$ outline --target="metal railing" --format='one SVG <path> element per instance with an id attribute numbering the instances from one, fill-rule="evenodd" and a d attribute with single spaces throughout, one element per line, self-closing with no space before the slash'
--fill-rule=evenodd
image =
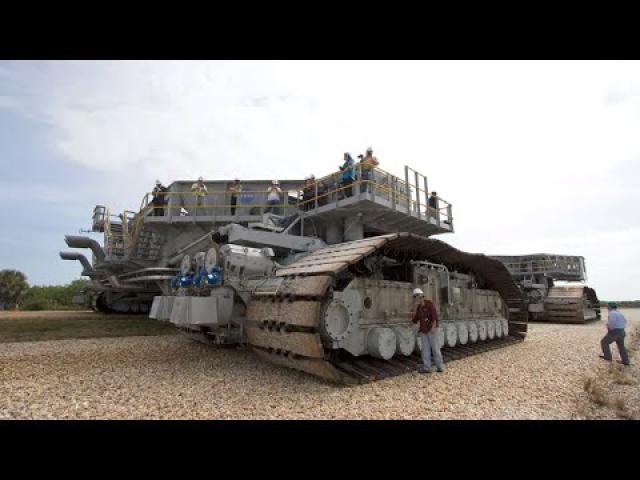
<path id="1" fill-rule="evenodd" d="M 405 179 L 401 178 L 377 167 L 366 169 L 360 163 L 355 165 L 356 175 L 354 181 L 344 181 L 342 171 L 335 172 L 306 183 L 302 189 L 280 191 L 281 200 L 278 204 L 237 202 L 234 206 L 230 203 L 232 192 L 227 189 L 209 191 L 204 195 L 202 203 L 198 203 L 196 194 L 192 191 L 162 192 L 165 200 L 163 205 L 157 205 L 151 201 L 153 194 L 148 191 L 142 198 L 138 212 L 124 211 L 121 216 L 111 215 L 109 209 L 104 209 L 105 250 L 108 255 L 122 256 L 125 252 L 132 254 L 144 227 L 144 219 L 160 209 L 168 216 L 172 217 L 169 211 L 179 209 L 181 217 L 186 216 L 194 218 L 214 215 L 240 216 L 239 211 L 250 208 L 249 216 L 261 216 L 269 210 L 275 213 L 287 215 L 291 213 L 316 211 L 326 205 L 336 204 L 355 195 L 368 194 L 372 199 L 385 200 L 391 208 L 453 231 L 452 204 L 439 197 L 432 198 L 436 206 L 430 206 L 427 185 L 427 177 L 408 167 L 405 167 Z M 240 200 L 245 195 L 268 195 L 270 189 L 241 192 L 235 196 Z M 113 235 L 111 218 L 118 218 L 122 226 L 122 235 Z M 169 198 L 191 198 L 196 201 L 192 203 L 169 204 Z M 216 203 L 205 203 L 205 199 L 213 199 Z M 235 215 L 231 215 L 231 209 L 235 209 Z"/>
<path id="2" fill-rule="evenodd" d="M 584 276 L 584 272 L 580 260 L 577 258 L 573 259 L 569 258 L 553 257 L 544 259 L 518 260 L 507 262 L 502 262 L 509 271 L 513 274 L 534 274 L 557 273 L 561 273 L 578 277 Z"/>
<path id="3" fill-rule="evenodd" d="M 132 245 L 132 233 L 136 230 L 137 221 L 135 212 L 125 210 L 122 214 L 118 215 L 112 214 L 108 208 L 103 207 L 100 219 L 103 227 L 104 235 L 104 244 L 105 254 L 109 257 L 122 257 L 129 252 Z M 119 226 L 119 232 L 114 231 L 114 226 Z"/>
<path id="4" fill-rule="evenodd" d="M 280 192 L 281 200 L 275 205 L 260 203 L 238 203 L 234 206 L 230 202 L 232 192 L 225 190 L 208 191 L 203 198 L 213 199 L 216 203 L 184 203 L 170 205 L 168 199 L 175 197 L 198 199 L 193 191 L 164 192 L 165 200 L 164 205 L 156 205 L 150 201 L 151 192 L 146 193 L 142 198 L 134 231 L 138 228 L 141 219 L 161 208 L 166 214 L 171 209 L 180 209 L 180 216 L 189 216 L 193 217 L 230 214 L 234 208 L 237 216 L 239 210 L 249 208 L 253 211 L 250 215 L 261 215 L 269 209 L 275 209 L 279 212 L 318 210 L 318 208 L 331 203 L 336 203 L 360 193 L 366 193 L 375 198 L 381 198 L 389 202 L 393 209 L 404 205 L 405 213 L 429 221 L 439 226 L 445 224 L 452 228 L 452 204 L 439 197 L 434 197 L 436 207 L 429 206 L 426 178 L 405 166 L 407 174 L 405 180 L 379 168 L 365 169 L 359 164 L 354 167 L 357 172 L 355 180 L 347 182 L 343 181 L 343 172 L 334 172 L 304 185 L 302 189 Z M 270 190 L 251 190 L 237 195 L 238 199 L 244 194 L 268 194 Z M 413 172 L 417 183 L 411 183 L 408 174 L 409 170 Z M 418 179 L 424 179 L 424 188 L 418 184 Z"/>

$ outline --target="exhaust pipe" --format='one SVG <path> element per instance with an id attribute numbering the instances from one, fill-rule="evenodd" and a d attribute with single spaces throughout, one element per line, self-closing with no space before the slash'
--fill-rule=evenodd
<path id="1" fill-rule="evenodd" d="M 61 259 L 66 260 L 75 260 L 80 261 L 83 267 L 83 270 L 81 275 L 91 277 L 91 278 L 95 277 L 96 273 L 92 266 L 88 260 L 85 256 L 76 252 L 59 252 Z"/>
<path id="2" fill-rule="evenodd" d="M 99 262 L 103 262 L 105 258 L 105 254 L 104 251 L 98 242 L 88 237 L 71 235 L 65 235 L 65 241 L 69 247 L 74 248 L 90 248 L 96 257 Z"/>

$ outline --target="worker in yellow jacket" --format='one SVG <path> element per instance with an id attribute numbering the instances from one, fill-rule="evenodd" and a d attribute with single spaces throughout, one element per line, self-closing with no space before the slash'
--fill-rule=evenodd
<path id="1" fill-rule="evenodd" d="M 366 154 L 363 158 L 360 154 L 361 182 L 375 181 L 374 169 L 379 165 L 378 159 L 373 155 L 373 150 L 370 146 L 366 152 Z M 361 192 L 371 191 L 368 183 L 361 183 Z"/>
<path id="2" fill-rule="evenodd" d="M 191 186 L 191 191 L 194 195 L 195 199 L 196 211 L 196 215 L 205 215 L 204 209 L 200 207 L 204 204 L 204 200 L 208 193 L 207 187 L 204 183 L 203 177 L 199 177 L 197 181 Z"/>

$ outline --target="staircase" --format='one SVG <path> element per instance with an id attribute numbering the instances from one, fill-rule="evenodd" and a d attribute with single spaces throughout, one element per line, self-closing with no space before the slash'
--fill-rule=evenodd
<path id="1" fill-rule="evenodd" d="M 125 235 L 123 230 L 123 226 L 121 223 L 111 222 L 105 222 L 105 227 L 104 231 L 105 235 L 105 252 L 107 259 L 121 259 L 125 257 L 126 252 Z"/>
<path id="2" fill-rule="evenodd" d="M 164 243 L 164 239 L 156 233 L 146 228 L 143 222 L 136 222 L 137 218 L 128 216 L 126 211 L 123 215 L 118 216 L 112 215 L 106 210 L 105 218 L 109 219 L 124 218 L 127 223 L 123 225 L 122 221 L 107 221 L 103 222 L 105 239 L 104 243 L 106 257 L 112 260 L 136 260 L 153 261 L 159 258 L 162 247 Z"/>

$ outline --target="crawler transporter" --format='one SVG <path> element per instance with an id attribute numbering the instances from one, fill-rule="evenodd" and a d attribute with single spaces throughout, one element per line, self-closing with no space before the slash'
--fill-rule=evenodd
<path id="1" fill-rule="evenodd" d="M 68 246 L 93 249 L 93 265 L 76 253 L 62 252 L 63 258 L 82 260 L 85 273 L 94 279 L 92 290 L 81 300 L 91 301 L 95 308 L 117 311 L 150 309 L 150 317 L 173 324 L 194 339 L 216 344 L 246 344 L 262 359 L 343 384 L 364 383 L 414 370 L 420 361 L 416 327 L 411 321 L 414 306 L 411 291 L 419 286 L 434 303 L 441 317 L 441 342 L 445 359 L 454 359 L 523 341 L 527 328 L 527 311 L 523 294 L 502 262 L 487 256 L 462 252 L 431 236 L 454 231 L 452 205 L 440 198 L 427 208 L 427 177 L 406 166 L 402 178 L 376 168 L 363 177 L 359 169 L 353 184 L 342 184 L 339 172 L 305 185 L 302 180 L 280 180 L 281 198 L 279 205 L 268 205 L 267 192 L 272 180 L 242 181 L 242 192 L 231 202 L 230 181 L 205 181 L 208 192 L 204 198 L 196 198 L 190 191 L 192 180 L 171 183 L 165 206 L 151 204 L 146 196 L 138 213 L 114 217 L 103 207 L 96 207 L 93 230 L 105 233 L 104 247 L 85 237 L 67 237 Z"/>
<path id="2" fill-rule="evenodd" d="M 595 290 L 582 283 L 586 281 L 586 267 L 583 257 L 551 254 L 535 254 L 516 256 L 493 256 L 505 265 L 523 292 L 528 306 L 529 320 L 563 323 L 584 323 L 595 320 L 600 319 L 600 303 L 597 297 Z M 561 280 L 564 284 L 555 284 Z"/>

